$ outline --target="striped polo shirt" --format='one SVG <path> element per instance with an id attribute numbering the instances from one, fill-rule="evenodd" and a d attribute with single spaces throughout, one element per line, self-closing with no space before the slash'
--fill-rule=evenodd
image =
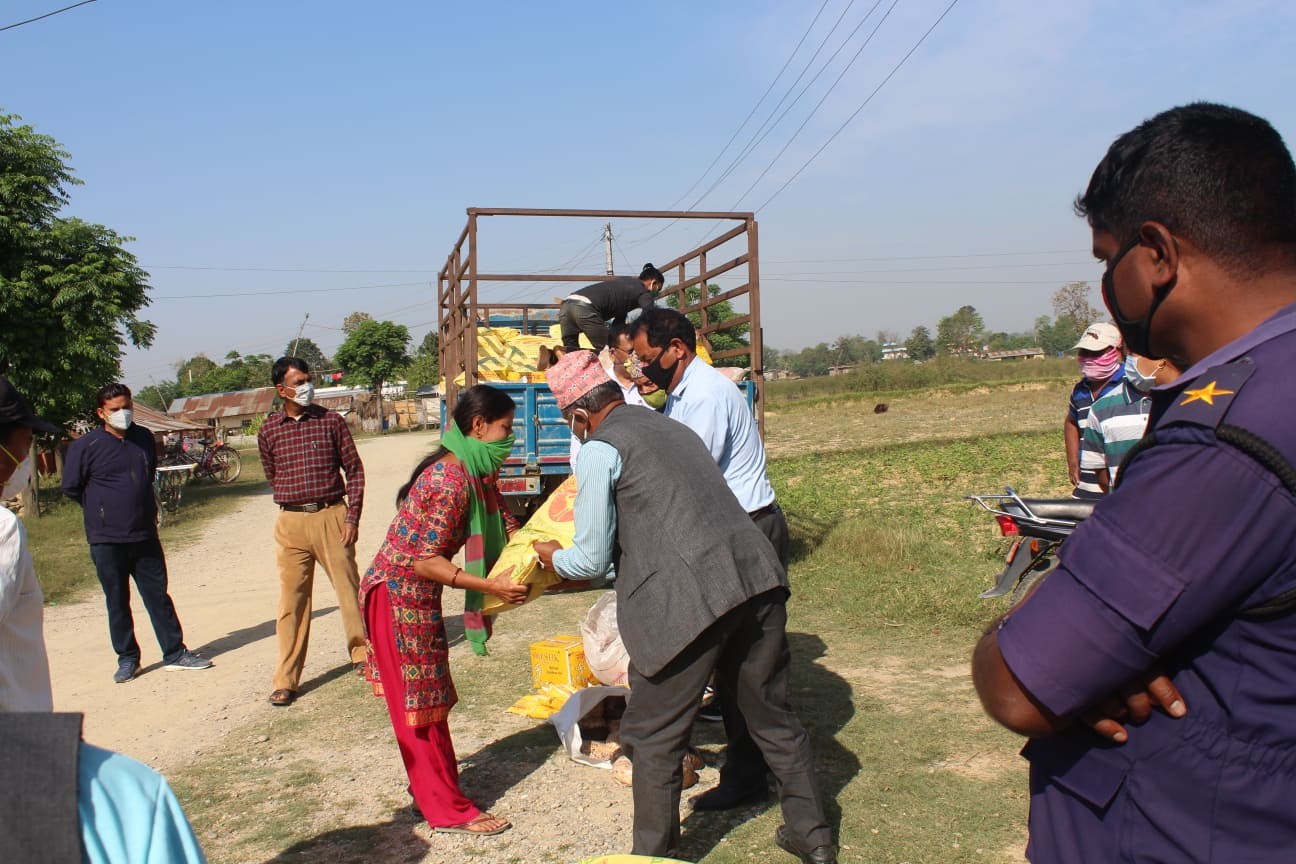
<path id="1" fill-rule="evenodd" d="M 1120 464 L 1128 452 L 1143 436 L 1147 427 L 1151 403 L 1150 398 L 1136 389 L 1128 380 L 1122 378 L 1121 386 L 1102 396 L 1093 403 L 1081 428 L 1081 468 L 1091 470 L 1108 468 L 1111 483 L 1115 482 Z"/>

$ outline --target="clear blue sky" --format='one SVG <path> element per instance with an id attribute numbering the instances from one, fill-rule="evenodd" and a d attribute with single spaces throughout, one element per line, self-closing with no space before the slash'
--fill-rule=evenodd
<path id="1" fill-rule="evenodd" d="M 701 209 L 755 209 L 776 192 L 862 103 L 945 9 L 950 0 L 830 0 L 794 55 L 823 0 L 620 3 L 210 2 L 100 0 L 58 16 L 0 33 L 0 106 L 62 142 L 80 179 L 68 211 L 137 238 L 131 248 L 151 276 L 156 345 L 126 357 L 126 381 L 137 386 L 170 376 L 174 363 L 199 352 L 219 360 L 230 350 L 279 354 L 310 312 L 306 333 L 329 352 L 339 344 L 341 318 L 355 309 L 408 324 L 417 339 L 435 325 L 434 279 L 471 206 L 658 209 L 673 206 L 710 164 L 788 60 L 793 61 L 736 143 L 744 144 L 821 43 L 826 44 L 794 95 L 840 45 L 843 49 L 774 130 L 700 204 Z M 1296 142 L 1296 104 L 1290 98 L 1296 7 L 1282 2 L 960 0 L 923 45 L 804 172 L 760 210 L 765 336 L 774 347 L 797 348 L 846 334 L 909 330 L 972 303 L 993 329 L 1026 330 L 1062 282 L 1097 278 L 1086 229 L 1069 207 L 1113 137 L 1161 109 L 1203 98 L 1255 110 Z M 552 268 L 569 261 L 581 272 L 601 272 L 598 224 L 525 225 L 514 221 L 483 232 L 483 264 L 496 270 Z M 618 273 L 672 258 L 701 236 L 699 224 L 657 230 L 616 223 Z M 0 5 L 0 26 L 65 6 L 67 0 L 10 0 Z M 561 288 L 512 286 L 497 296 L 547 301 Z M 831 94 L 813 109 L 888 8 L 890 13 Z M 738 152 L 733 147 L 680 206 L 689 206 Z M 809 118 L 781 159 L 772 160 Z"/>

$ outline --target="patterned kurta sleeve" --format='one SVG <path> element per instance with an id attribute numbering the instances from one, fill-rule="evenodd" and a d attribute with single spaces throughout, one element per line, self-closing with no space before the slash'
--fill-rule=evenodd
<path id="1" fill-rule="evenodd" d="M 438 556 L 450 557 L 463 542 L 468 518 L 469 490 L 465 475 L 460 471 L 448 470 L 439 463 L 428 468 L 415 481 L 390 528 L 387 540 L 390 562 L 398 566 L 412 567 L 414 562 Z"/>

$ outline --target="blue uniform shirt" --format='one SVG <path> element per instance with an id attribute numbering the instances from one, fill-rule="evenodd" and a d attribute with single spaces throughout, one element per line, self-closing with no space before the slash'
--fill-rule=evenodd
<path id="1" fill-rule="evenodd" d="M 695 357 L 685 370 L 674 391 L 668 394 L 664 414 L 688 427 L 700 436 L 720 468 L 727 484 L 745 510 L 750 513 L 773 504 L 775 493 L 767 478 L 765 452 L 754 417 L 738 387 L 721 373 Z"/>
<path id="2" fill-rule="evenodd" d="M 1105 498 L 1062 548 L 1060 568 L 1004 622 L 997 641 L 1010 671 L 1041 704 L 1060 716 L 1075 715 L 1155 663 L 1171 676 L 1187 703 L 1188 715 L 1177 720 L 1158 710 L 1121 745 L 1107 743 L 1078 722 L 1061 733 L 1031 740 L 1023 752 L 1032 765 L 1029 857 L 1035 863 L 1137 861 L 1218 862 L 1290 861 L 1296 849 L 1296 612 L 1256 621 L 1236 614 L 1296 587 L 1296 503 L 1274 474 L 1240 450 L 1215 438 L 1220 423 L 1255 432 L 1296 465 L 1296 378 L 1296 305 L 1190 368 L 1173 386 L 1155 389 L 1151 426 L 1158 443 L 1129 462 L 1117 491 Z"/>

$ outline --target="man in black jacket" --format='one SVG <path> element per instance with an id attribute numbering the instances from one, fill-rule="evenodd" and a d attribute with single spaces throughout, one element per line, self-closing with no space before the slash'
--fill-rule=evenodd
<path id="1" fill-rule="evenodd" d="M 564 299 L 558 312 L 564 350 L 568 351 L 580 349 L 579 336 L 584 333 L 596 353 L 608 345 L 608 322 L 617 325 L 624 325 L 629 314 L 636 310 L 643 311 L 653 306 L 656 294 L 664 286 L 664 275 L 650 263 L 645 265 L 638 278 L 623 276 L 590 285 L 576 291 Z"/>
<path id="2" fill-rule="evenodd" d="M 97 414 L 105 424 L 74 442 L 67 452 L 62 483 L 63 492 L 83 506 L 85 528 L 91 555 L 106 598 L 111 639 L 119 661 L 113 680 L 119 684 L 132 680 L 140 670 L 140 647 L 135 637 L 130 602 L 130 581 L 133 577 L 150 618 L 168 670 L 209 669 L 211 661 L 186 649 L 181 626 L 167 589 L 168 581 L 165 560 L 157 530 L 157 508 L 153 488 L 157 452 L 152 434 L 132 422 L 132 393 L 124 384 L 114 383 L 101 388 L 97 394 Z"/>

